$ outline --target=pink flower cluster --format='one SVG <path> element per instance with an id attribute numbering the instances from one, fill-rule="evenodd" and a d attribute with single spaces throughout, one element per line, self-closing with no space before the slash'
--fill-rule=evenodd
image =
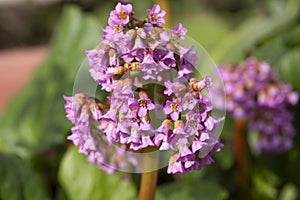
<path id="1" fill-rule="evenodd" d="M 290 85 L 280 80 L 274 68 L 273 68 L 266 62 L 259 62 L 255 57 L 250 57 L 244 62 L 236 66 L 230 65 L 220 66 L 219 68 L 223 78 L 227 102 L 226 108 L 232 115 L 235 119 L 244 119 L 249 121 L 249 126 L 250 130 L 259 132 L 259 137 L 257 143 L 257 149 L 277 153 L 283 152 L 291 148 L 293 143 L 292 139 L 295 135 L 295 131 L 292 124 L 293 118 L 293 114 L 288 110 L 288 106 L 297 104 L 298 100 L 298 93 L 293 91 Z"/>
<path id="2" fill-rule="evenodd" d="M 212 154 L 221 149 L 222 145 L 219 140 L 216 130 L 222 119 L 212 116 L 213 107 L 206 91 L 211 87 L 211 79 L 206 77 L 199 81 L 191 77 L 197 57 L 192 47 L 184 47 L 178 40 L 184 40 L 187 31 L 180 23 L 170 31 L 163 29 L 165 11 L 161 10 L 158 4 L 147 10 L 147 16 L 145 20 L 135 19 L 133 13 L 131 4 L 125 5 L 118 3 L 115 10 L 111 11 L 107 26 L 103 31 L 102 44 L 96 48 L 86 52 L 91 69 L 90 74 L 109 95 L 106 102 L 101 102 L 94 98 L 93 102 L 81 100 L 78 96 L 66 97 L 67 102 L 65 106 L 68 119 L 75 125 L 69 138 L 75 145 L 80 147 L 79 151 L 86 154 L 90 160 L 97 160 L 97 164 L 106 170 L 105 156 L 102 152 L 102 147 L 96 138 L 104 138 L 107 143 L 124 148 L 128 151 L 139 152 L 149 147 L 153 148 L 159 151 L 171 151 L 172 155 L 169 161 L 168 173 L 185 173 L 199 169 L 204 165 L 213 163 Z M 116 162 L 113 167 L 118 168 Z"/>

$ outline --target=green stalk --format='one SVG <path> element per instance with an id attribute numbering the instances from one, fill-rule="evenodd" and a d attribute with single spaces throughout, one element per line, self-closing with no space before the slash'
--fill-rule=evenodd
<path id="1" fill-rule="evenodd" d="M 235 120 L 234 123 L 234 145 L 235 167 L 235 172 L 236 194 L 236 199 L 249 199 L 251 194 L 250 191 L 250 158 L 249 149 L 247 141 L 248 124 L 246 120 Z"/>

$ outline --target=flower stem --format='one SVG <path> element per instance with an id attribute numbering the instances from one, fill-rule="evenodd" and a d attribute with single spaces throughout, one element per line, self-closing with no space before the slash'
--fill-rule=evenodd
<path id="1" fill-rule="evenodd" d="M 155 195 L 157 180 L 158 171 L 156 170 L 157 171 L 143 173 L 142 176 L 141 183 L 140 187 L 139 200 L 154 200 L 155 196 Z"/>
<path id="2" fill-rule="evenodd" d="M 152 154 L 147 152 L 150 152 L 154 149 L 150 148 L 146 148 L 143 152 L 145 152 L 145 154 L 143 162 L 143 171 L 144 171 L 141 176 L 140 190 L 139 193 L 139 200 L 154 200 L 155 196 L 156 187 L 158 176 L 158 172 L 157 168 L 158 162 L 158 153 Z"/>
<path id="3" fill-rule="evenodd" d="M 139 200 L 154 200 L 155 196 L 156 187 L 158 176 L 158 170 L 151 171 L 154 169 L 157 169 L 159 158 L 158 153 L 153 155 L 147 155 L 147 153 L 152 151 L 156 149 L 151 148 L 147 147 L 143 152 L 146 153 L 144 158 L 143 167 L 145 172 L 141 174 L 141 179 L 139 195 Z M 170 28 L 170 7 L 169 0 L 155 0 L 156 3 L 160 5 L 161 9 L 162 9 L 166 11 L 166 15 L 164 16 L 165 20 L 165 24 L 164 27 L 166 28 Z M 157 92 L 156 89 L 155 92 Z M 146 170 L 149 169 L 151 170 Z"/>
<path id="4" fill-rule="evenodd" d="M 246 120 L 235 120 L 234 123 L 234 145 L 235 167 L 235 172 L 236 194 L 237 199 L 249 199 L 250 197 L 250 166 L 249 149 L 247 141 L 247 132 L 248 124 Z"/>

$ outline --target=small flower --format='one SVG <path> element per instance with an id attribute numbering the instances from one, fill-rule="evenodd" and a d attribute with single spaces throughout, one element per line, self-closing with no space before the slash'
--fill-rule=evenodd
<path id="1" fill-rule="evenodd" d="M 169 97 L 172 94 L 178 95 L 178 93 L 183 92 L 186 88 L 187 87 L 183 84 L 179 82 L 174 82 L 174 83 L 168 80 L 164 83 L 166 89 L 164 90 L 164 94 L 168 95 Z"/>
<path id="2" fill-rule="evenodd" d="M 155 4 L 152 9 L 147 9 L 148 18 L 147 18 L 150 23 L 154 25 L 161 26 L 165 23 L 165 22 L 164 18 L 163 18 L 166 13 L 164 10 L 161 10 L 159 5 Z"/>
<path id="3" fill-rule="evenodd" d="M 178 144 L 179 154 L 180 157 L 184 157 L 188 155 L 192 154 L 192 152 L 189 148 L 189 146 L 188 148 L 189 143 L 187 139 L 188 138 L 181 138 L 178 140 Z"/>
<path id="4" fill-rule="evenodd" d="M 75 97 L 70 97 L 64 96 L 64 100 L 66 101 L 65 107 L 64 105 L 67 115 L 66 114 L 67 119 L 68 119 L 74 124 L 76 120 L 78 111 L 79 111 L 81 105 L 77 103 L 75 103 L 74 98 Z M 74 100 L 74 104 L 73 102 Z"/>
<path id="5" fill-rule="evenodd" d="M 151 79 L 156 79 L 157 69 L 157 64 L 154 60 L 151 54 L 146 54 L 143 60 L 143 61 L 140 66 L 141 71 L 144 72 L 145 75 L 142 77 L 146 80 Z"/>
<path id="6" fill-rule="evenodd" d="M 166 106 L 165 104 L 164 110 L 165 114 L 170 114 L 171 117 L 174 121 L 178 120 L 180 112 L 182 111 L 182 107 L 180 101 L 177 99 L 176 99 L 172 101 L 168 100 L 166 102 Z"/>
<path id="7" fill-rule="evenodd" d="M 178 78 L 186 77 L 186 75 L 188 75 L 192 73 L 192 70 L 191 70 L 189 65 L 180 65 L 180 67 L 178 73 Z"/>
<path id="8" fill-rule="evenodd" d="M 185 39 L 184 35 L 185 36 L 187 32 L 187 29 L 184 27 L 183 27 L 181 23 L 177 24 L 172 30 L 172 32 L 174 39 L 177 39 L 183 40 Z"/>
<path id="9" fill-rule="evenodd" d="M 199 116 L 198 118 L 198 114 L 193 112 L 188 112 L 186 118 L 187 121 L 186 121 L 185 125 L 184 130 L 188 135 L 192 136 L 197 134 L 199 130 L 200 131 L 203 131 L 205 127 L 201 122 Z"/>
<path id="10" fill-rule="evenodd" d="M 123 34 L 124 27 L 120 24 L 115 24 L 115 25 L 104 27 L 106 28 L 102 29 L 103 33 L 102 39 L 105 40 L 113 40 L 114 38 L 124 36 L 124 32 Z"/>
<path id="11" fill-rule="evenodd" d="M 172 124 L 171 120 L 167 119 L 165 119 L 160 127 L 155 130 L 156 134 L 154 140 L 154 144 L 155 142 L 156 146 L 160 146 L 161 142 L 166 142 L 167 144 L 168 136 L 168 135 L 171 129 Z"/>
<path id="12" fill-rule="evenodd" d="M 198 88 L 201 90 L 206 88 L 210 88 L 212 84 L 212 80 L 211 77 L 207 76 L 203 78 L 198 84 Z"/>
<path id="13" fill-rule="evenodd" d="M 167 173 L 172 174 L 179 173 L 183 173 L 184 171 L 184 169 L 181 163 L 182 162 L 177 162 L 178 156 L 178 154 L 174 154 L 176 155 L 171 156 L 169 163 L 168 170 L 167 168 Z"/>
<path id="14" fill-rule="evenodd" d="M 176 65 L 176 61 L 174 57 L 174 53 L 169 51 L 165 51 L 160 49 L 153 51 L 153 57 L 156 62 L 160 65 L 163 70 L 168 69 L 171 67 L 175 67 Z"/>
<path id="15" fill-rule="evenodd" d="M 99 82 L 105 82 L 106 80 L 105 69 L 108 65 L 108 57 L 106 53 L 106 50 L 102 49 L 96 49 L 92 50 L 86 51 L 86 54 L 90 65 L 94 67 L 90 69 L 90 73 L 91 75 L 94 79 L 95 80 Z M 102 46 L 103 48 L 105 47 L 103 46 Z"/>
<path id="16" fill-rule="evenodd" d="M 118 3 L 115 8 L 115 10 L 111 11 L 109 20 L 108 21 L 109 25 L 114 25 L 119 24 L 126 25 L 129 21 L 130 15 L 132 12 L 132 6 L 131 4 L 123 5 L 120 3 Z"/>
<path id="17" fill-rule="evenodd" d="M 193 140 L 192 145 L 192 152 L 194 153 L 203 148 L 203 147 L 205 143 L 201 141 L 198 139 L 197 140 Z"/>
<path id="18" fill-rule="evenodd" d="M 102 115 L 102 113 L 100 109 L 98 104 L 96 103 L 91 103 L 90 108 L 90 110 L 92 114 L 93 119 L 95 120 L 99 120 Z"/>
<path id="19" fill-rule="evenodd" d="M 137 109 L 138 111 L 138 116 L 142 118 L 146 116 L 148 111 L 148 110 L 152 110 L 156 107 L 155 106 L 149 98 L 141 98 L 137 101 L 139 102 L 135 102 L 129 105 L 129 108 L 132 109 Z"/>
<path id="20" fill-rule="evenodd" d="M 182 102 L 182 106 L 183 110 L 187 110 L 185 109 L 191 110 L 196 106 L 197 102 L 197 101 L 193 96 L 191 93 L 188 93 L 183 97 Z"/>
<path id="21" fill-rule="evenodd" d="M 75 123 L 83 124 L 81 125 L 88 126 L 89 124 L 89 110 L 90 112 L 88 105 L 83 105 L 81 109 L 81 112 L 78 118 L 77 117 L 77 122 Z"/>
<path id="22" fill-rule="evenodd" d="M 142 62 L 146 53 L 146 49 L 141 49 L 141 48 L 139 49 L 135 49 L 130 51 L 130 52 L 122 54 L 121 57 L 125 62 L 129 63 L 133 61 L 134 60 L 136 60 L 138 62 Z"/>

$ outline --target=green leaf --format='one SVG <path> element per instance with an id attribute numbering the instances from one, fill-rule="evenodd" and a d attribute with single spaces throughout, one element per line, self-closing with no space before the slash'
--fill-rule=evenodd
<path id="1" fill-rule="evenodd" d="M 293 46 L 300 45 L 300 36 L 299 38 L 300 32 L 300 25 L 298 24 L 296 24 L 294 25 L 292 30 L 288 32 L 283 35 L 283 40 L 288 44 L 286 45 Z"/>
<path id="2" fill-rule="evenodd" d="M 267 39 L 255 49 L 254 54 L 258 59 L 263 60 L 267 60 L 271 65 L 276 66 L 278 65 L 278 59 L 284 55 L 285 53 L 289 51 L 289 49 L 286 45 L 284 40 L 280 37 L 276 36 L 276 37 Z"/>
<path id="3" fill-rule="evenodd" d="M 262 199 L 269 200 L 276 200 L 277 198 L 277 192 L 278 194 L 277 188 L 276 188 L 279 182 L 279 177 L 267 169 L 265 168 L 258 167 L 254 170 L 253 177 L 253 191 L 252 196 L 253 194 L 253 199 L 258 200 Z"/>
<path id="4" fill-rule="evenodd" d="M 95 48 L 100 40 L 100 28 L 97 24 L 97 20 L 91 16 L 83 14 L 78 7 L 70 6 L 65 8 L 52 40 L 48 59 L 37 70 L 31 83 L 15 98 L 11 102 L 6 112 L 0 120 L 0 150 L 4 151 L 15 152 L 23 157 L 27 157 L 52 145 L 64 142 L 66 135 L 71 124 L 66 120 L 65 116 L 63 95 L 71 95 L 76 74 L 77 71 L 85 57 L 85 50 Z"/>
<path id="5" fill-rule="evenodd" d="M 74 148 L 69 149 L 62 160 L 59 171 L 59 179 L 62 186 L 66 192 L 70 200 L 90 200 L 94 199 L 101 200 L 118 200 L 120 199 L 125 200 L 136 199 L 136 193 L 134 188 L 132 184 L 126 182 L 121 179 L 121 174 L 117 173 L 109 175 L 95 165 L 89 164 L 85 156 L 77 152 L 77 148 L 73 147 Z"/>
<path id="6" fill-rule="evenodd" d="M 191 20 L 191 13 L 189 8 L 186 13 L 183 13 L 183 16 L 179 15 L 179 16 L 174 16 L 175 18 L 180 16 L 181 17 L 176 19 L 178 20 L 177 23 L 181 23 L 189 29 L 187 35 L 195 40 L 209 52 L 217 46 L 218 46 L 220 41 L 228 34 L 230 29 L 227 21 L 222 18 L 218 15 L 216 15 L 212 12 L 206 9 L 199 9 L 193 13 L 193 20 Z M 174 21 L 175 24 L 175 19 Z"/>
<path id="7" fill-rule="evenodd" d="M 9 154 L 0 153 L 0 199 L 3 200 L 46 200 L 50 199 L 44 188 L 39 176 L 35 173 L 25 161 L 15 155 Z"/>
<path id="8" fill-rule="evenodd" d="M 234 164 L 234 160 L 231 149 L 230 150 L 229 144 L 228 146 L 224 146 L 221 151 L 214 155 L 214 159 L 215 158 L 217 163 L 222 167 L 222 169 L 226 170 L 230 169 L 233 165 Z"/>
<path id="9" fill-rule="evenodd" d="M 218 47 L 214 49 L 211 53 L 212 57 L 216 63 L 228 63 L 237 62 L 241 61 L 245 57 L 247 53 L 251 53 L 252 49 L 254 48 L 256 43 L 258 43 L 264 39 L 273 35 L 284 29 L 294 22 L 297 18 L 298 14 L 298 1 L 294 0 L 289 0 L 281 10 L 277 12 L 270 16 L 258 16 L 252 17 L 247 20 L 241 24 L 238 28 L 234 29 L 224 40 L 219 43 Z"/>
<path id="10" fill-rule="evenodd" d="M 296 187 L 294 186 L 296 185 L 291 184 L 287 184 L 282 190 L 279 197 L 279 200 L 296 200 L 297 198 L 298 192 Z"/>
<path id="11" fill-rule="evenodd" d="M 300 90 L 300 83 L 299 79 L 300 69 L 299 65 L 300 61 L 300 47 L 298 47 L 294 49 L 285 54 L 279 61 L 278 65 L 279 71 L 280 74 L 282 79 L 292 84 L 295 89 Z"/>
<path id="12" fill-rule="evenodd" d="M 188 200 L 192 200 L 195 198 L 192 198 L 188 190 L 182 190 L 184 189 L 177 191 L 176 190 L 172 191 L 168 191 L 171 193 L 167 194 L 163 194 L 159 189 L 156 193 L 155 199 L 158 200 L 183 200 L 181 199 Z"/>
<path id="13" fill-rule="evenodd" d="M 156 195 L 156 199 L 161 200 L 178 200 L 182 199 L 189 200 L 208 199 L 211 200 L 220 200 L 225 199 L 228 197 L 228 193 L 220 186 L 214 183 L 205 181 L 201 183 L 198 183 L 202 180 L 199 180 L 199 182 L 190 182 L 172 183 L 159 187 Z"/>
<path id="14" fill-rule="evenodd" d="M 266 38 L 266 39 L 256 46 L 254 53 L 255 56 L 262 60 L 267 60 L 271 64 L 276 67 L 280 67 L 280 73 L 282 73 L 284 78 L 288 81 L 288 78 L 293 76 L 290 76 L 290 66 L 286 66 L 291 64 L 294 65 L 297 61 L 297 52 L 299 52 L 300 42 L 300 25 L 296 23 L 292 24 L 290 28 L 286 29 L 275 35 L 270 38 Z M 295 68 L 293 69 L 297 69 L 299 67 Z M 296 73 L 291 73 L 293 75 Z"/>

